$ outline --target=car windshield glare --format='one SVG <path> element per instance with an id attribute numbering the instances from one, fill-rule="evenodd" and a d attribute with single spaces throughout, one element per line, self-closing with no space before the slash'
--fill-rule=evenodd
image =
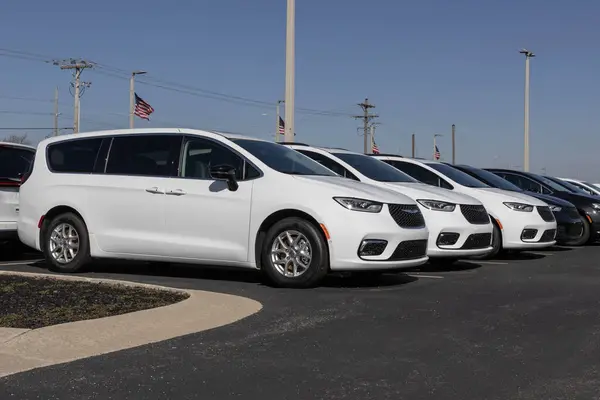
<path id="1" fill-rule="evenodd" d="M 426 165 L 441 173 L 453 181 L 461 185 L 466 187 L 479 188 L 489 188 L 490 186 L 479 180 L 457 169 L 444 164 L 434 163 L 426 164 Z"/>
<path id="2" fill-rule="evenodd" d="M 568 193 L 572 193 L 573 191 L 562 185 L 557 183 L 552 180 L 545 177 L 544 176 L 536 175 L 536 178 L 544 184 L 548 186 L 553 190 L 555 191 Z"/>
<path id="3" fill-rule="evenodd" d="M 279 144 L 259 140 L 245 139 L 230 139 L 236 144 L 243 148 L 261 161 L 269 167 L 279 172 L 292 175 L 339 176 L 332 171 L 326 168 L 317 162 L 306 156 L 289 148 Z"/>
<path id="4" fill-rule="evenodd" d="M 495 174 L 488 171 L 473 167 L 462 167 L 466 170 L 472 175 L 490 186 L 500 189 L 505 190 L 517 192 L 523 192 L 522 189 L 503 178 L 502 178 Z"/>
<path id="5" fill-rule="evenodd" d="M 394 182 L 417 183 L 417 180 L 380 160 L 366 155 L 352 153 L 332 152 L 332 154 L 348 164 L 366 177 L 381 182 Z"/>

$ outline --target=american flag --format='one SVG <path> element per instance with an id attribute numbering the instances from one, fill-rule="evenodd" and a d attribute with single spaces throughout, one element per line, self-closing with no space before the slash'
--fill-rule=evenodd
<path id="1" fill-rule="evenodd" d="M 436 144 L 435 148 L 434 157 L 435 160 L 439 160 L 441 155 L 439 150 Z"/>
<path id="2" fill-rule="evenodd" d="M 372 154 L 380 154 L 380 151 L 374 139 L 372 139 L 372 146 L 371 151 L 372 149 Z"/>
<path id="3" fill-rule="evenodd" d="M 153 113 L 154 111 L 153 107 L 152 107 L 145 101 L 135 93 L 135 109 L 134 114 L 139 117 L 143 119 L 149 120 L 149 115 Z"/>
<path id="4" fill-rule="evenodd" d="M 278 129 L 279 134 L 284 135 L 285 133 L 285 125 L 284 121 L 280 116 L 279 119 L 279 131 Z"/>

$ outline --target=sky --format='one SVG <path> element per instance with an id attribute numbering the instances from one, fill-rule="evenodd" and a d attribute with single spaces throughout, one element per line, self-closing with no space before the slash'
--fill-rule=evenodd
<path id="1" fill-rule="evenodd" d="M 600 48 L 599 1 L 519 0 L 490 1 L 472 0 L 362 0 L 296 0 L 296 142 L 362 151 L 361 121 L 351 117 L 362 112 L 357 104 L 368 98 L 378 116 L 375 139 L 381 152 L 411 155 L 411 133 L 416 135 L 417 157 L 432 158 L 434 133 L 444 135 L 436 139 L 444 161 L 451 161 L 451 125 L 456 124 L 456 162 L 477 166 L 523 168 L 524 58 L 518 50 L 526 47 L 537 55 L 531 61 L 530 129 L 531 171 L 600 182 Z M 275 102 L 285 97 L 285 0 L 247 0 L 123 1 L 5 0 L 0 19 L 0 128 L 52 128 L 54 88 L 59 87 L 60 127 L 72 127 L 73 98 L 69 92 L 71 75 L 46 60 L 80 58 L 97 63 L 98 67 L 83 72 L 82 79 L 92 83 L 81 98 L 81 131 L 128 128 L 129 86 L 128 75 L 133 69 L 149 71 L 136 82 L 136 92 L 156 109 L 149 122 L 137 118 L 136 127 L 188 127 L 223 130 L 272 139 L 276 129 Z M 52 130 L 19 131 L 36 143 Z M 0 135 L 15 132 L 1 129 Z"/>

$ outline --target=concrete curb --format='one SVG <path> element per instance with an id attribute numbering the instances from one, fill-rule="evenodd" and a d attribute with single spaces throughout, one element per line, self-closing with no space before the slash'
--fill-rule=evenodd
<path id="1" fill-rule="evenodd" d="M 194 290 L 185 290 L 125 281 L 81 277 L 5 271 L 0 271 L 0 275 L 14 275 L 112 284 L 184 292 L 191 296 L 187 299 L 172 305 L 99 319 L 79 321 L 30 330 L 24 329 L 0 328 L 0 377 L 41 367 L 63 363 L 157 342 L 226 325 L 242 319 L 261 310 L 263 306 L 257 301 L 237 296 Z"/>

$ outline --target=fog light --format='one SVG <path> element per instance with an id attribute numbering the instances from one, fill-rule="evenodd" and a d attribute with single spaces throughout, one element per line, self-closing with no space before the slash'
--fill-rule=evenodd
<path id="1" fill-rule="evenodd" d="M 445 233 L 440 233 L 436 241 L 436 245 L 439 247 L 440 246 L 450 246 L 455 244 L 458 240 L 460 236 L 460 234 L 459 233 L 449 232 L 443 232 Z"/>
<path id="2" fill-rule="evenodd" d="M 530 240 L 534 239 L 538 232 L 538 230 L 536 229 L 524 229 L 522 232 L 521 236 L 521 240 Z"/>
<path id="3" fill-rule="evenodd" d="M 383 253 L 387 246 L 388 242 L 384 240 L 371 239 L 367 239 L 362 241 L 360 246 L 358 252 L 359 257 L 370 256 L 378 256 Z"/>

